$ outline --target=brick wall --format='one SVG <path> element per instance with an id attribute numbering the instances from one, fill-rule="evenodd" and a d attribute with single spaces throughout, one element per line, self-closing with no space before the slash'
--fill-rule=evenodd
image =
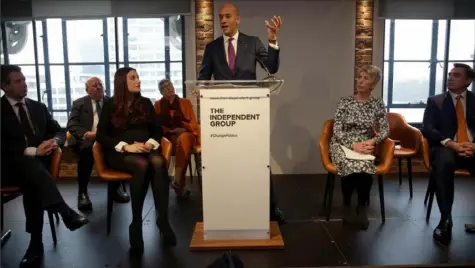
<path id="1" fill-rule="evenodd" d="M 374 0 L 356 0 L 356 12 L 355 35 L 355 80 L 357 76 L 357 69 L 364 65 L 372 64 L 373 42 L 373 21 L 374 9 L 373 11 L 374 4 Z"/>
<path id="2" fill-rule="evenodd" d="M 214 40 L 214 7 L 213 0 L 195 0 L 195 25 L 196 47 L 196 69 L 198 74 L 203 56 L 205 47 L 205 45 Z M 200 115 L 200 98 L 197 98 L 196 108 L 197 110 L 197 117 L 199 121 Z"/>

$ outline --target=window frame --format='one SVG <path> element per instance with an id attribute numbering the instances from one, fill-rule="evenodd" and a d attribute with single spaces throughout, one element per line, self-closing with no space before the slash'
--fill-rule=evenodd
<path id="1" fill-rule="evenodd" d="M 389 50 L 387 60 L 385 57 L 386 49 L 386 45 L 384 45 L 383 54 L 383 73 L 386 63 L 388 68 L 387 77 L 382 78 L 387 80 L 387 102 L 386 104 L 388 112 L 396 108 L 408 109 L 425 108 L 427 104 L 397 104 L 393 103 L 394 83 L 394 63 L 403 62 L 412 62 L 416 63 L 427 62 L 430 66 L 428 97 L 435 95 L 436 90 L 437 64 L 443 64 L 443 71 L 442 88 L 441 92 L 446 92 L 448 69 L 450 64 L 457 62 L 471 63 L 472 66 L 475 70 L 475 57 L 473 60 L 467 59 L 462 60 L 456 59 L 455 60 L 449 59 L 451 24 L 452 20 L 432 20 L 431 51 L 429 60 L 395 60 L 394 56 L 395 46 L 395 29 L 397 20 L 393 19 L 384 21 L 384 37 L 383 43 L 386 44 L 386 23 L 390 22 L 389 29 Z M 445 44 L 444 57 L 442 61 L 437 58 L 438 50 L 438 46 L 439 28 L 441 21 L 445 21 L 446 25 L 445 39 L 444 46 Z M 409 122 L 412 126 L 422 127 L 422 122 Z M 470 90 L 475 91 L 475 80 L 469 89 Z M 383 80 L 382 94 L 384 97 L 385 93 L 384 82 Z"/>
<path id="2" fill-rule="evenodd" d="M 67 112 L 68 117 L 71 110 L 71 93 L 70 66 L 82 66 L 89 65 L 104 66 L 104 74 L 105 96 L 111 96 L 111 91 L 110 66 L 115 65 L 117 70 L 121 64 L 126 67 L 130 64 L 151 64 L 158 63 L 165 64 L 165 78 L 170 79 L 170 67 L 171 63 L 181 63 L 182 67 L 182 79 L 183 97 L 186 98 L 186 88 L 185 84 L 186 76 L 186 67 L 185 48 L 186 44 L 185 35 L 185 16 L 179 15 L 182 22 L 181 27 L 182 38 L 181 47 L 182 56 L 181 60 L 170 60 L 170 52 L 169 30 L 170 16 L 162 17 L 153 17 L 164 19 L 165 29 L 163 38 L 165 39 L 165 60 L 159 61 L 129 61 L 128 54 L 128 19 L 135 19 L 132 17 L 122 17 L 122 40 L 119 40 L 118 27 L 119 21 L 119 17 L 106 17 L 94 18 L 93 20 L 102 20 L 103 31 L 102 36 L 104 55 L 103 61 L 91 62 L 70 62 L 68 54 L 69 49 L 67 35 L 67 21 L 90 20 L 89 18 L 78 18 L 73 19 L 61 18 L 61 29 L 64 63 L 51 63 L 49 55 L 47 18 L 27 20 L 32 23 L 32 34 L 28 37 L 33 38 L 34 54 L 35 63 L 24 64 L 20 63 L 14 63 L 23 66 L 35 66 L 36 73 L 37 97 L 40 102 L 43 102 L 43 97 L 45 93 L 48 110 L 54 117 L 54 112 Z M 53 95 L 51 79 L 51 66 L 64 66 L 66 109 L 55 109 L 53 103 Z M 109 25 L 108 18 L 113 18 L 114 29 L 115 57 L 114 61 L 109 61 Z M 3 50 L 4 64 L 10 64 L 6 34 L 6 21 L 2 20 L 0 24 L 2 35 L 2 46 Z M 42 21 L 42 29 L 43 51 L 44 63 L 39 63 L 38 56 L 38 38 L 36 22 Z M 40 74 L 39 67 L 44 68 L 46 89 L 41 93 Z M 124 52 L 122 62 L 119 56 L 119 43 L 123 45 Z"/>

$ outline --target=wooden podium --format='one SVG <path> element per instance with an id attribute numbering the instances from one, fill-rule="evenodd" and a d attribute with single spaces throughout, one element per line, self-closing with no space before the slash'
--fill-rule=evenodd
<path id="1" fill-rule="evenodd" d="M 219 250 L 228 249 L 239 250 L 262 249 L 284 249 L 284 241 L 282 235 L 281 235 L 279 226 L 277 222 L 270 222 L 270 239 L 254 240 L 204 240 L 204 231 L 203 222 L 199 222 L 195 224 L 193 235 L 190 244 L 190 251 L 204 251 Z"/>
<path id="2" fill-rule="evenodd" d="M 203 216 L 203 222 L 196 223 L 190 245 L 190 251 L 237 249 L 284 249 L 284 242 L 278 224 L 269 220 L 270 214 L 270 96 L 283 84 L 283 80 L 223 81 L 211 80 L 207 81 L 186 81 L 187 87 L 199 90 L 200 105 L 202 178 Z"/>

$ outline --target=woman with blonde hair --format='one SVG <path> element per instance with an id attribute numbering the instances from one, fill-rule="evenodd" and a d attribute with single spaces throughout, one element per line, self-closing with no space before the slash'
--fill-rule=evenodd
<path id="1" fill-rule="evenodd" d="M 336 167 L 338 175 L 342 177 L 342 189 L 344 205 L 343 218 L 343 223 L 350 223 L 358 225 L 361 229 L 367 229 L 369 225 L 366 208 L 372 183 L 372 175 L 376 173 L 376 166 L 373 160 L 369 160 L 349 159 L 344 150 L 352 150 L 363 155 L 370 155 L 374 154 L 375 146 L 384 140 L 389 135 L 389 129 L 385 105 L 382 99 L 372 96 L 372 92 L 381 78 L 381 71 L 377 66 L 368 65 L 361 68 L 358 73 L 356 88 L 356 93 L 352 96 L 344 97 L 339 101 L 334 118 L 333 136 L 330 145 L 330 152 L 332 160 Z M 352 215 L 351 204 L 351 199 L 352 193 L 355 187 L 358 195 L 357 215 Z"/>

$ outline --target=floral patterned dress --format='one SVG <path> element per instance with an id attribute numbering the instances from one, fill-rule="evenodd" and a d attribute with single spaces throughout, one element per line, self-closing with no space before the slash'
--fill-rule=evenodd
<path id="1" fill-rule="evenodd" d="M 338 105 L 334 118 L 333 135 L 330 144 L 330 154 L 332 161 L 335 164 L 338 176 L 347 176 L 353 173 L 361 173 L 376 174 L 376 166 L 374 161 L 364 160 L 355 160 L 347 159 L 340 145 L 342 145 L 350 149 L 353 143 L 363 142 L 375 137 L 376 144 L 381 142 L 389 135 L 389 128 L 385 106 L 383 100 L 372 96 L 365 102 L 358 102 L 353 95 L 341 99 Z M 374 132 L 377 131 L 376 137 Z"/>

